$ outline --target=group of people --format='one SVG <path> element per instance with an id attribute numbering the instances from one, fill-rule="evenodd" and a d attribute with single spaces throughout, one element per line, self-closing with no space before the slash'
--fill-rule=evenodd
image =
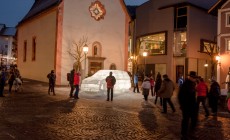
<path id="1" fill-rule="evenodd" d="M 155 100 L 155 104 L 157 103 L 157 99 L 160 98 L 160 103 L 163 107 L 162 113 L 167 113 L 167 103 L 169 104 L 173 112 L 175 112 L 176 111 L 174 106 L 171 100 L 172 95 L 175 88 L 173 81 L 169 78 L 167 74 L 163 75 L 163 80 L 161 79 L 161 75 L 162 74 L 158 73 L 156 79 L 156 81 L 155 82 L 152 76 L 150 76 L 146 75 L 144 80 L 141 86 L 142 88 L 143 95 L 146 102 L 148 99 L 149 93 L 151 90 L 151 95 L 154 96 L 156 96 Z M 155 85 L 155 89 L 154 87 Z"/>
<path id="2" fill-rule="evenodd" d="M 220 85 L 214 80 L 211 81 L 210 90 L 204 81 L 204 79 L 196 75 L 196 72 L 192 71 L 191 71 L 188 76 L 188 77 L 179 88 L 178 97 L 180 108 L 182 112 L 182 118 L 181 129 L 182 139 L 187 139 L 190 137 L 194 137 L 194 134 L 198 119 L 199 109 L 200 104 L 201 102 L 205 112 L 205 117 L 208 117 L 210 114 L 207 106 L 206 105 L 206 99 L 208 99 L 209 103 L 209 105 L 213 114 L 211 115 L 215 116 L 217 115 L 218 107 L 218 100 L 220 96 Z M 191 123 L 188 122 L 192 121 L 191 122 Z"/>
<path id="3" fill-rule="evenodd" d="M 70 91 L 69 97 L 72 98 L 79 99 L 78 93 L 79 93 L 80 88 L 81 74 L 74 69 L 72 69 L 67 75 L 67 80 L 69 81 Z M 52 92 L 54 96 L 55 94 L 56 96 L 55 91 L 56 75 L 54 70 L 51 70 L 51 72 L 47 74 L 47 79 L 48 77 L 49 83 L 48 93 L 50 96 L 50 92 Z M 75 93 L 74 91 L 75 89 Z"/>
<path id="4" fill-rule="evenodd" d="M 0 97 L 6 97 L 3 94 L 5 86 L 8 84 L 9 86 L 8 94 L 12 93 L 12 88 L 15 84 L 15 92 L 17 92 L 19 88 L 22 83 L 22 79 L 20 75 L 20 73 L 16 66 L 11 66 L 10 69 L 8 69 L 5 67 L 1 67 L 0 70 Z"/>
<path id="5" fill-rule="evenodd" d="M 80 88 L 81 76 L 80 72 L 78 72 L 74 69 L 72 69 L 67 75 L 67 81 L 69 81 L 70 91 L 69 98 L 79 99 L 79 92 Z M 108 76 L 107 76 L 105 80 L 106 80 L 107 86 L 107 101 L 113 101 L 113 90 L 114 86 L 116 83 L 116 79 L 112 74 L 114 73 L 110 72 Z M 51 72 L 47 74 L 47 79 L 48 77 L 49 83 L 48 93 L 50 96 L 50 92 L 53 92 L 53 95 L 57 95 L 55 93 L 55 88 L 56 76 L 54 70 L 51 70 Z"/>
<path id="6" fill-rule="evenodd" d="M 183 76 L 180 76 L 178 80 L 178 99 L 181 111 L 182 111 L 182 116 L 181 129 L 182 139 L 187 139 L 188 137 L 193 135 L 198 119 L 198 114 L 200 103 L 203 107 L 205 112 L 205 117 L 208 117 L 210 114 L 208 107 L 206 105 L 206 99 L 208 99 L 211 110 L 213 116 L 217 116 L 218 106 L 218 100 L 220 96 L 220 85 L 214 80 L 211 81 L 210 89 L 205 82 L 203 78 L 196 75 L 197 72 L 191 71 L 186 79 L 183 79 Z M 153 91 L 153 85 L 154 87 L 154 94 L 151 92 L 152 96 L 156 96 L 155 99 L 155 104 L 157 103 L 157 99 L 160 98 L 160 104 L 163 108 L 162 113 L 167 113 L 167 105 L 168 103 L 174 113 L 176 110 L 171 100 L 175 87 L 173 81 L 166 74 L 161 77 L 161 75 L 158 71 L 155 82 L 151 76 L 146 75 L 141 85 L 142 91 L 143 96 L 145 101 L 147 101 L 149 96 L 150 90 Z M 134 87 L 133 92 L 137 91 L 139 93 L 137 74 L 134 74 Z M 230 95 L 229 95 L 227 99 L 230 98 Z M 191 125 L 189 123 L 191 119 Z"/>

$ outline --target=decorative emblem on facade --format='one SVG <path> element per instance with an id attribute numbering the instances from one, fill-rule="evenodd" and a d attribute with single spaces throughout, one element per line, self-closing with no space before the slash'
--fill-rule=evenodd
<path id="1" fill-rule="evenodd" d="M 105 13 L 106 15 L 106 9 L 105 11 L 104 5 L 102 5 L 100 1 L 97 0 L 97 1 L 91 3 L 90 7 L 89 8 L 90 14 L 91 12 L 91 18 L 92 16 L 95 20 L 99 21 L 100 19 L 104 19 Z"/>

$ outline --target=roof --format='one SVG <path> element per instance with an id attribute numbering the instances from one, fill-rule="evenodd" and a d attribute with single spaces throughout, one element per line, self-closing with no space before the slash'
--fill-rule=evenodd
<path id="1" fill-rule="evenodd" d="M 0 35 L 5 36 L 15 36 L 16 34 L 17 29 L 14 27 L 7 27 L 3 29 L 3 33 L 2 31 Z"/>
<path id="2" fill-rule="evenodd" d="M 207 11 L 208 9 L 209 8 L 205 8 L 205 6 L 194 3 L 188 2 L 180 2 L 182 3 L 177 3 L 164 6 L 159 8 L 159 9 L 163 9 L 171 7 L 177 7 L 186 6 L 190 6 L 198 8 L 202 10 Z"/>
<path id="3" fill-rule="evenodd" d="M 19 24 L 31 18 L 44 11 L 48 10 L 53 7 L 59 4 L 62 0 L 35 0 L 34 4 L 33 5 L 29 11 L 23 19 L 21 20 Z"/>
<path id="4" fill-rule="evenodd" d="M 132 19 L 135 19 L 136 17 L 136 8 L 139 6 L 126 6 L 129 14 Z"/>
<path id="5" fill-rule="evenodd" d="M 5 24 L 0 24 L 0 36 L 15 36 L 16 34 L 17 29 L 14 27 L 6 27 Z"/>
<path id="6" fill-rule="evenodd" d="M 3 29 L 4 27 L 5 29 L 5 24 L 0 24 L 0 33 Z"/>
<path id="7" fill-rule="evenodd" d="M 218 15 L 218 8 L 219 10 L 222 6 L 227 0 L 218 0 L 208 11 L 208 13 L 212 14 L 216 16 Z"/>

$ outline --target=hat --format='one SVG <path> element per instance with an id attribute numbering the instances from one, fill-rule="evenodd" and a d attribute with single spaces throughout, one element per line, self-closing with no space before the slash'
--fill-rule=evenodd
<path id="1" fill-rule="evenodd" d="M 197 78 L 196 72 L 194 71 L 189 71 L 191 72 L 187 75 L 194 78 Z"/>
<path id="2" fill-rule="evenodd" d="M 165 73 L 163 76 L 164 79 L 167 79 L 168 77 L 167 73 L 166 75 Z"/>

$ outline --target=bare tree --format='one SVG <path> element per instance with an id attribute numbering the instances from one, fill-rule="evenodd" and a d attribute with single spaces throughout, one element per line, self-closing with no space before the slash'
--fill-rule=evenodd
<path id="1" fill-rule="evenodd" d="M 83 48 L 86 44 L 88 47 L 88 38 L 84 36 L 77 42 L 73 41 L 73 47 L 70 47 L 68 51 L 69 55 L 73 57 L 74 58 L 76 62 L 74 63 L 76 64 L 75 67 L 76 70 L 81 71 L 82 69 L 81 63 L 84 59 L 84 55 Z"/>
<path id="2" fill-rule="evenodd" d="M 216 46 L 216 42 L 211 42 L 207 45 L 204 44 L 205 40 L 202 40 L 202 44 L 201 44 L 204 49 L 204 51 L 200 53 L 204 53 L 210 56 L 211 64 L 211 77 L 212 79 L 215 75 L 215 69 L 216 63 L 215 56 L 217 56 L 219 52 L 219 47 Z"/>

